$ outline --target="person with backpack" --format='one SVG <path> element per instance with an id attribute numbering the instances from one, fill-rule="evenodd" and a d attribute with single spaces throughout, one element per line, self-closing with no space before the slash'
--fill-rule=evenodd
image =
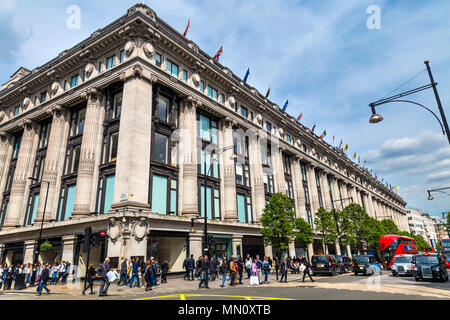
<path id="1" fill-rule="evenodd" d="M 279 260 L 276 256 L 275 258 L 274 256 L 273 263 L 275 269 L 276 277 L 277 282 L 279 279 L 279 274 L 278 274 L 280 266 L 279 264 Z"/>
<path id="2" fill-rule="evenodd" d="M 265 278 L 264 283 L 268 283 L 268 277 L 270 269 L 270 265 L 266 256 L 265 258 L 264 256 L 263 269 L 265 276 Z"/>
<path id="3" fill-rule="evenodd" d="M 89 288 L 91 292 L 90 293 L 91 295 L 96 293 L 93 290 L 93 286 L 96 275 L 96 271 L 94 265 L 95 264 L 90 264 L 87 274 L 87 280 L 88 286 L 84 288 L 84 289 L 82 292 L 83 295 L 85 295 L 85 293 Z"/>
<path id="4" fill-rule="evenodd" d="M 247 279 L 249 279 L 251 275 L 252 260 L 249 253 L 248 255 L 247 253 L 247 257 L 245 261 L 245 267 L 247 274 Z"/>
<path id="5" fill-rule="evenodd" d="M 199 278 L 201 274 L 201 268 L 203 260 L 203 256 L 200 256 L 198 260 L 196 262 L 196 278 Z"/>

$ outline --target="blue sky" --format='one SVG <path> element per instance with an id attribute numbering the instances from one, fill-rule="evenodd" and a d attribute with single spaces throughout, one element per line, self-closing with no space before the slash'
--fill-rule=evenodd
<path id="1" fill-rule="evenodd" d="M 384 121 L 375 125 L 368 124 L 370 114 L 369 103 L 383 97 L 424 69 L 423 61 L 429 59 L 447 117 L 450 118 L 450 34 L 450 1 L 414 1 L 348 0 L 344 1 L 238 0 L 221 1 L 201 0 L 146 0 L 146 4 L 153 8 L 160 17 L 182 33 L 189 17 L 191 21 L 191 39 L 212 56 L 223 45 L 224 51 L 220 61 L 242 78 L 250 66 L 249 83 L 263 93 L 271 86 L 271 100 L 281 106 L 289 99 L 288 112 L 296 117 L 301 111 L 305 114 L 301 122 L 310 127 L 316 124 L 316 132 L 328 131 L 325 140 L 331 143 L 334 134 L 338 145 L 341 139 L 350 146 L 347 154 L 351 157 L 355 151 L 377 174 L 398 187 L 398 193 L 407 201 L 409 206 L 423 209 L 434 215 L 450 210 L 450 196 L 436 193 L 433 202 L 426 199 L 426 189 L 450 186 L 450 147 L 433 116 L 424 110 L 409 104 L 393 104 L 381 106 L 377 111 L 383 115 Z M 43 64 L 124 14 L 128 8 L 138 2 L 125 0 L 115 1 L 62 1 L 0 0 L 0 82 L 4 82 L 21 66 L 31 69 Z M 71 4 L 81 8 L 81 29 L 71 31 L 65 26 L 69 15 L 65 12 Z M 381 8 L 381 29 L 369 30 L 365 24 L 369 15 L 365 11 L 370 4 Z M 432 90 L 409 97 L 437 111 Z M 411 89 L 430 82 L 425 71 L 399 90 Z"/>

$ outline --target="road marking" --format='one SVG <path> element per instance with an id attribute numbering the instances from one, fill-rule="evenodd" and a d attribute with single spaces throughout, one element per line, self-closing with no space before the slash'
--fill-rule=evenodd
<path id="1" fill-rule="evenodd" d="M 134 299 L 135 300 L 147 300 L 154 299 L 173 298 L 177 298 L 177 297 L 181 300 L 186 300 L 186 297 L 214 297 L 233 298 L 237 298 L 249 300 L 294 300 L 296 299 L 283 298 L 273 297 L 251 296 L 226 295 L 204 294 L 173 294 L 171 295 L 149 297 Z"/>

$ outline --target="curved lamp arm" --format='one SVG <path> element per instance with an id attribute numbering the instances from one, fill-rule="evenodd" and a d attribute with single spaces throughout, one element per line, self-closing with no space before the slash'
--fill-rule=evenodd
<path id="1" fill-rule="evenodd" d="M 379 105 L 394 102 L 404 102 L 409 103 L 420 106 L 421 107 L 429 111 L 436 119 L 438 121 L 442 131 L 445 136 L 445 131 L 442 123 L 436 114 L 430 109 L 419 103 L 412 101 L 400 99 L 396 99 L 396 100 L 387 101 L 382 103 L 378 105 L 376 106 L 380 106 Z"/>
<path id="2" fill-rule="evenodd" d="M 437 190 L 438 191 L 432 191 L 434 192 L 438 192 L 443 193 L 450 196 L 450 194 L 446 192 Z"/>

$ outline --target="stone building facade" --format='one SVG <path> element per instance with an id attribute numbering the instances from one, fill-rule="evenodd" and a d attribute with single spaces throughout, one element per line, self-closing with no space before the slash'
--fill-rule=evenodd
<path id="1" fill-rule="evenodd" d="M 297 215 L 313 225 L 314 213 L 321 207 L 338 209 L 352 202 L 361 204 L 372 217 L 393 219 L 401 229 L 408 230 L 404 200 L 372 177 L 368 171 L 355 164 L 341 151 L 325 142 L 261 94 L 168 25 L 147 6 L 138 4 L 113 23 L 93 33 L 89 38 L 35 70 L 19 69 L 0 90 L 0 252 L 3 262 L 32 261 L 34 247 L 43 221 L 42 236 L 54 245 L 54 250 L 41 255 L 40 260 L 53 259 L 70 261 L 84 271 L 83 232 L 89 225 L 95 233 L 106 230 L 107 236 L 90 254 L 95 263 L 111 256 L 114 265 L 121 256 L 155 257 L 168 260 L 173 271 L 181 271 L 184 258 L 189 253 L 199 256 L 202 251 L 203 222 L 197 219 L 191 228 L 191 217 L 208 215 L 207 227 L 215 242 L 210 253 L 233 255 L 247 253 L 273 255 L 272 248 L 263 245 L 259 222 L 266 200 L 275 192 L 285 192 L 292 201 Z M 308 246 L 295 242 L 289 249 L 290 255 L 319 253 L 322 249 L 320 241 Z M 330 252 L 342 253 L 340 246 L 330 246 Z"/>

